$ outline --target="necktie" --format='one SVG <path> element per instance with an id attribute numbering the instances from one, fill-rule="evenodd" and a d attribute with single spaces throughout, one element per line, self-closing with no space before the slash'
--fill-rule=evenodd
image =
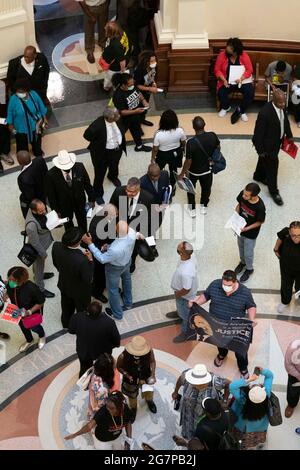
<path id="1" fill-rule="evenodd" d="M 72 185 L 72 181 L 71 177 L 69 173 L 66 173 L 66 181 L 68 186 L 71 187 Z"/>
<path id="2" fill-rule="evenodd" d="M 156 192 L 158 192 L 158 181 L 153 181 L 153 185 Z"/>
<path id="3" fill-rule="evenodd" d="M 284 113 L 282 109 L 280 109 L 280 138 L 281 140 L 284 136 Z"/>
<path id="4" fill-rule="evenodd" d="M 132 207 L 133 209 L 134 200 L 135 199 L 131 198 L 129 204 L 129 209 L 128 214 L 130 219 L 132 215 Z"/>

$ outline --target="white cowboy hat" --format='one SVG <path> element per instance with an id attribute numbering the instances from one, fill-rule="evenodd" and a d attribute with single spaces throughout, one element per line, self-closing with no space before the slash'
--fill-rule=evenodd
<path id="1" fill-rule="evenodd" d="M 211 375 L 207 370 L 206 366 L 203 364 L 196 364 L 194 367 L 186 372 L 185 378 L 187 382 L 193 385 L 198 385 L 210 383 L 212 379 Z"/>
<path id="2" fill-rule="evenodd" d="M 73 167 L 76 162 L 76 155 L 65 150 L 60 150 L 62 151 L 59 151 L 57 156 L 53 158 L 52 163 L 53 161 L 54 166 L 62 170 L 69 170 Z"/>

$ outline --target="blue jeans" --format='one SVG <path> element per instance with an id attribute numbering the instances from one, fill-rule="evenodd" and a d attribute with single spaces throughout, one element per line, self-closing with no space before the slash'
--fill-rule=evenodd
<path id="1" fill-rule="evenodd" d="M 240 260 L 245 266 L 246 264 L 246 269 L 252 271 L 253 269 L 254 254 L 254 250 L 256 242 L 256 239 L 250 239 L 243 236 L 237 238 L 240 256 Z"/>
<path id="2" fill-rule="evenodd" d="M 188 305 L 188 300 L 183 298 L 179 298 L 177 299 L 176 300 L 176 304 L 177 312 L 179 316 L 183 321 L 182 326 L 182 332 L 186 334 L 187 333 L 188 325 L 188 321 L 189 317 L 190 309 Z"/>
<path id="3" fill-rule="evenodd" d="M 122 319 L 123 315 L 123 310 L 121 306 L 120 299 L 119 289 L 120 279 L 122 280 L 122 284 L 124 299 L 124 306 L 129 309 L 132 305 L 132 286 L 130 270 L 131 261 L 125 266 L 115 266 L 111 264 L 106 264 L 105 266 L 106 282 L 109 298 L 110 305 L 113 313 L 113 316 L 117 319 Z"/>
<path id="4" fill-rule="evenodd" d="M 231 92 L 236 91 L 240 92 L 244 96 L 240 105 L 240 111 L 242 114 L 245 113 L 248 107 L 253 100 L 254 94 L 254 89 L 253 84 L 249 83 L 247 84 L 243 84 L 240 89 L 237 85 L 230 85 L 229 89 L 224 86 L 221 87 L 218 92 L 218 96 L 220 100 L 221 108 L 226 110 L 230 107 L 229 95 Z"/>

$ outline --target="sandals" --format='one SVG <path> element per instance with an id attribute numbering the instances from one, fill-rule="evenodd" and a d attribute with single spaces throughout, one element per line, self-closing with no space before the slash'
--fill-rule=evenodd
<path id="1" fill-rule="evenodd" d="M 221 367 L 223 363 L 223 362 L 225 359 L 225 357 L 222 357 L 218 354 L 214 361 L 214 365 L 217 367 Z"/>

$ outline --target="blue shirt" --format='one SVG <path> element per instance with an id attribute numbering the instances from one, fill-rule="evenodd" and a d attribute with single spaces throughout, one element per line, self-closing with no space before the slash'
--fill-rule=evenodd
<path id="1" fill-rule="evenodd" d="M 29 126 L 29 130 L 28 128 L 27 121 L 24 109 L 20 98 L 18 98 L 15 94 L 10 97 L 8 105 L 7 116 L 7 125 L 13 125 L 17 132 L 18 133 L 24 133 L 28 136 L 30 141 L 32 141 L 32 134 L 36 129 L 36 120 L 27 113 Z M 30 91 L 30 97 L 24 101 L 32 114 L 37 117 L 37 120 L 46 115 L 47 109 L 38 94 L 34 91 Z"/>
<path id="2" fill-rule="evenodd" d="M 116 238 L 111 245 L 109 245 L 108 249 L 104 254 L 93 244 L 89 245 L 89 248 L 94 257 L 102 264 L 106 264 L 108 263 L 115 266 L 124 267 L 130 262 L 136 240 L 136 233 L 133 229 L 129 228 L 129 231 L 126 237 L 120 238 Z"/>
<path id="3" fill-rule="evenodd" d="M 248 309 L 256 306 L 250 290 L 247 287 L 240 283 L 238 289 L 232 294 L 228 296 L 222 288 L 222 279 L 219 279 L 212 282 L 205 291 L 204 295 L 207 300 L 211 300 L 209 308 L 209 312 L 218 318 L 227 321 L 231 318 L 238 317 L 242 318 L 247 316 L 247 311 Z"/>
<path id="4" fill-rule="evenodd" d="M 262 418 L 255 421 L 251 421 L 244 419 L 242 414 L 244 406 L 246 401 L 246 397 L 245 392 L 241 391 L 241 387 L 245 387 L 249 384 L 244 378 L 237 380 L 233 381 L 229 386 L 229 392 L 233 395 L 235 399 L 233 403 L 231 408 L 237 416 L 237 420 L 234 425 L 235 428 L 242 432 L 263 432 L 267 430 L 269 423 L 268 415 L 266 415 Z M 273 377 L 273 373 L 267 369 L 262 369 L 261 375 L 265 375 L 264 386 L 265 390 L 268 398 L 270 397 L 272 388 Z"/>

